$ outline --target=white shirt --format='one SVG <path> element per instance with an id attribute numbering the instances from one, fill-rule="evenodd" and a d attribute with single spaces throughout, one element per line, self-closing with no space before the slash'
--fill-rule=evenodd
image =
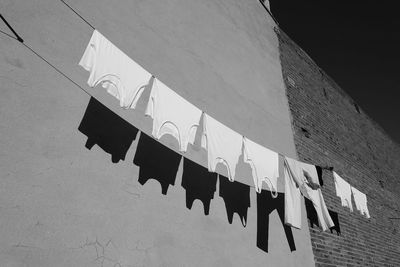
<path id="1" fill-rule="evenodd" d="M 260 193 L 262 188 L 262 184 L 263 182 L 267 183 L 271 191 L 276 198 L 277 194 L 277 180 L 279 176 L 279 157 L 277 153 L 254 142 L 244 137 L 244 160 L 249 163 L 252 169 L 252 174 L 256 192 Z"/>
<path id="2" fill-rule="evenodd" d="M 235 169 L 242 151 L 243 136 L 239 134 L 233 130 L 216 120 L 207 114 L 204 114 L 204 127 L 202 137 L 202 147 L 207 150 L 208 158 L 208 170 L 214 172 L 218 163 L 222 163 L 226 166 L 228 173 L 228 180 L 233 181 L 235 177 Z"/>
<path id="3" fill-rule="evenodd" d="M 351 196 L 351 187 L 349 183 L 342 178 L 335 172 L 333 170 L 334 184 L 335 182 L 336 195 L 341 198 L 341 202 L 342 206 L 350 208 L 351 211 L 353 211 Z"/>
<path id="4" fill-rule="evenodd" d="M 202 113 L 202 111 L 169 88 L 163 83 L 155 78 L 146 111 L 146 115 L 150 116 L 153 120 L 153 125 L 152 134 L 156 139 L 160 139 L 165 134 L 169 134 L 175 137 L 179 143 L 179 148 L 181 152 L 186 152 L 188 144 L 193 144 Z"/>
<path id="5" fill-rule="evenodd" d="M 299 191 L 306 197 L 311 200 L 318 216 L 319 224 L 323 231 L 335 226 L 330 216 L 327 208 L 320 188 L 316 188 L 315 185 L 319 185 L 318 176 L 316 169 L 314 165 L 309 164 L 285 157 L 285 163 L 284 167 L 288 170 L 285 171 L 285 223 L 294 227 L 299 228 L 301 227 L 301 208 L 299 203 L 301 203 L 300 195 Z"/>
<path id="6" fill-rule="evenodd" d="M 90 72 L 90 74 L 87 82 L 90 87 L 94 87 L 100 84 L 112 95 L 118 99 L 121 107 L 134 109 L 146 85 L 148 85 L 152 75 L 130 58 L 113 44 L 98 31 L 94 30 L 88 45 L 79 63 L 84 69 Z"/>
<path id="7" fill-rule="evenodd" d="M 357 210 L 359 210 L 361 214 L 365 215 L 368 218 L 370 218 L 370 215 L 368 209 L 367 203 L 367 199 L 366 195 L 355 188 L 353 187 L 351 187 L 351 191 L 352 191 L 355 202 L 355 203 Z"/>

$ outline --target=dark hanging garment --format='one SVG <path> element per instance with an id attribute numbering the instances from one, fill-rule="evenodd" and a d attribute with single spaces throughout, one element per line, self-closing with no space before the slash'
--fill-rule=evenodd
<path id="1" fill-rule="evenodd" d="M 162 194 L 166 195 L 168 190 L 169 185 L 174 185 L 181 158 L 181 155 L 175 152 L 154 139 L 142 133 L 141 133 L 133 163 L 139 167 L 139 176 L 138 180 L 141 185 L 143 185 L 150 179 L 155 179 L 161 184 L 162 190 Z"/>
<path id="2" fill-rule="evenodd" d="M 284 193 L 278 193 L 278 197 L 273 198 L 270 191 L 266 190 L 262 190 L 261 193 L 256 193 L 257 197 L 257 247 L 266 252 L 268 252 L 269 232 L 269 217 L 270 213 L 276 209 L 278 214 L 289 245 L 290 251 L 295 251 L 296 248 L 292 231 L 291 227 L 285 224 Z"/>
<path id="3" fill-rule="evenodd" d="M 192 206 L 195 199 L 199 199 L 203 203 L 204 209 L 204 214 L 207 215 L 209 214 L 210 203 L 214 196 L 216 190 L 217 174 L 210 172 L 205 168 L 203 166 L 199 165 L 188 159 L 184 158 L 183 167 L 182 182 L 182 186 L 186 191 L 186 205 L 189 210 Z"/>
<path id="4" fill-rule="evenodd" d="M 235 211 L 239 216 L 241 220 L 243 226 L 245 227 L 247 222 L 247 213 L 250 206 L 250 188 L 249 186 L 236 181 L 232 182 L 229 181 L 228 178 L 221 175 L 219 175 L 219 194 L 224 200 L 227 213 L 228 220 L 230 224 L 232 224 L 233 218 Z"/>
<path id="5" fill-rule="evenodd" d="M 82 133 L 88 137 L 87 141 L 85 146 L 90 150 L 96 143 L 100 147 L 107 153 L 111 154 L 112 162 L 116 163 L 120 160 L 124 160 L 127 152 L 136 136 L 139 130 L 113 112 L 94 98 L 92 96 L 78 129 Z"/>
<path id="6" fill-rule="evenodd" d="M 321 167 L 320 166 L 316 166 L 317 174 L 318 174 L 319 184 L 322 188 L 323 185 L 323 181 L 322 176 L 323 171 Z"/>
<path id="7" fill-rule="evenodd" d="M 337 235 L 341 235 L 341 233 L 339 221 L 338 213 L 331 210 L 328 210 L 329 213 L 331 217 L 334 224 L 334 226 L 330 228 L 331 233 L 333 233 L 333 230 L 335 230 Z"/>

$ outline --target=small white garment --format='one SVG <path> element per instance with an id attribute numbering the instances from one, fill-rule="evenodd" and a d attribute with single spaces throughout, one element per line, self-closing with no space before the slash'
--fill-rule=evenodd
<path id="1" fill-rule="evenodd" d="M 342 206 L 350 208 L 350 211 L 353 211 L 351 196 L 351 187 L 349 183 L 342 178 L 335 172 L 333 171 L 334 180 L 336 192 L 336 194 L 339 198 L 340 196 Z"/>
<path id="2" fill-rule="evenodd" d="M 202 140 L 202 147 L 207 150 L 208 158 L 208 171 L 215 172 L 218 163 L 222 163 L 226 166 L 228 173 L 228 179 L 234 182 L 236 165 L 242 152 L 243 136 L 239 134 L 223 124 L 219 122 L 207 114 L 204 114 Z"/>
<path id="3" fill-rule="evenodd" d="M 300 202 L 301 204 L 300 194 L 295 191 L 300 191 L 305 197 L 311 200 L 317 213 L 319 224 L 323 231 L 335 226 L 330 216 L 327 208 L 320 188 L 314 189 L 314 184 L 319 185 L 317 172 L 314 165 L 309 164 L 285 157 L 285 168 L 289 168 L 285 172 L 285 223 L 293 227 L 300 228 L 301 226 L 301 211 Z M 294 182 L 298 187 L 293 187 Z M 294 210 L 296 208 L 299 210 Z M 292 180 L 294 181 L 287 181 Z"/>
<path id="4" fill-rule="evenodd" d="M 285 224 L 295 228 L 301 229 L 301 194 L 298 185 L 296 181 L 298 174 L 300 170 L 299 166 L 297 166 L 298 161 L 290 158 L 285 157 L 284 162 L 284 180 L 285 196 L 284 200 L 285 206 Z"/>
<path id="5" fill-rule="evenodd" d="M 196 134 L 196 131 L 199 125 L 202 111 L 192 104 L 177 94 L 163 83 L 155 78 L 146 111 L 146 115 L 150 116 L 153 120 L 153 125 L 152 134 L 156 139 L 160 139 L 164 134 L 169 134 L 175 137 L 179 143 L 179 148 L 181 152 L 186 152 L 189 143 L 193 145 Z"/>
<path id="6" fill-rule="evenodd" d="M 355 188 L 353 187 L 351 187 L 351 191 L 352 191 L 355 202 L 355 203 L 357 210 L 359 210 L 361 214 L 365 215 L 368 218 L 370 218 L 370 215 L 368 209 L 367 203 L 367 199 L 366 195 Z"/>
<path id="7" fill-rule="evenodd" d="M 114 45 L 99 32 L 94 30 L 88 45 L 79 63 L 84 69 L 90 72 L 90 74 L 87 82 L 90 87 L 94 87 L 100 84 L 112 95 L 118 99 L 121 107 L 134 109 L 145 87 L 149 82 L 152 76 L 152 75 L 130 58 Z"/>
<path id="8" fill-rule="evenodd" d="M 277 153 L 254 142 L 245 137 L 243 138 L 244 148 L 244 160 L 249 163 L 252 169 L 252 174 L 256 192 L 260 193 L 262 189 L 262 183 L 264 182 L 268 183 L 273 197 L 277 197 L 277 180 L 279 176 L 279 157 Z"/>

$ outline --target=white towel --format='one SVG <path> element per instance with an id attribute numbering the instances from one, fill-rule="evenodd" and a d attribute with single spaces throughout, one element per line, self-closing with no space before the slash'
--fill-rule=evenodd
<path id="1" fill-rule="evenodd" d="M 90 72 L 90 74 L 87 82 L 90 87 L 94 87 L 100 84 L 112 95 L 118 99 L 121 107 L 134 109 L 145 87 L 149 82 L 152 75 L 130 58 L 114 45 L 99 32 L 94 30 L 88 45 L 79 63 L 84 69 Z"/>
<path id="2" fill-rule="evenodd" d="M 163 83 L 155 78 L 146 111 L 146 115 L 147 115 L 153 118 L 153 125 L 152 134 L 156 139 L 160 139 L 165 134 L 169 134 L 175 137 L 179 143 L 179 148 L 181 152 L 186 152 L 188 144 L 193 144 L 202 113 L 202 111 L 174 92 Z"/>

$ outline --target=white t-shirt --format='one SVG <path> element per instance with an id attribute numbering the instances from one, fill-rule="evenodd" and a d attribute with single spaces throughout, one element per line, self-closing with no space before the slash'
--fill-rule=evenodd
<path id="1" fill-rule="evenodd" d="M 200 121 L 202 111 L 169 88 L 163 83 L 155 78 L 146 111 L 146 115 L 147 115 L 153 118 L 153 125 L 152 134 L 156 139 L 160 139 L 165 134 L 169 134 L 175 137 L 179 143 L 179 148 L 181 152 L 186 152 L 188 144 L 193 144 Z"/>
<path id="2" fill-rule="evenodd" d="M 148 85 L 152 75 L 130 58 L 118 48 L 114 45 L 98 31 L 94 30 L 88 45 L 79 63 L 84 69 L 90 72 L 90 74 L 87 82 L 90 87 L 94 87 L 100 84 L 112 95 L 118 99 L 121 107 L 134 109 L 146 85 Z"/>

